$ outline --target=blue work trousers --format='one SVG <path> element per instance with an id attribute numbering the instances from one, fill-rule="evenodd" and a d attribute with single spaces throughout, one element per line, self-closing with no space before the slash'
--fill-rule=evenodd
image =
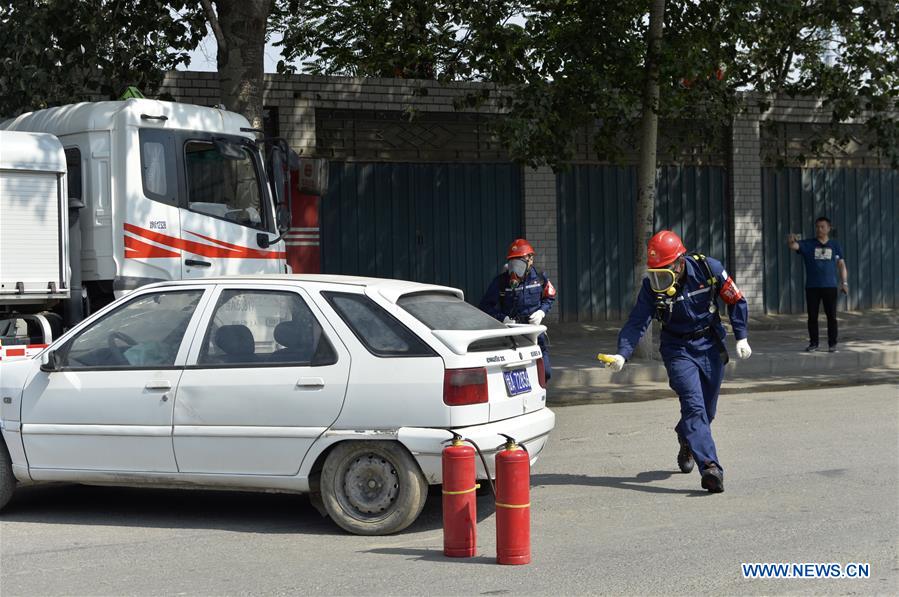
<path id="1" fill-rule="evenodd" d="M 712 463 L 716 464 L 723 471 L 718 458 L 714 441 L 711 433 L 710 424 L 715 418 L 720 387 L 724 376 L 724 364 L 716 346 L 699 352 L 686 347 L 679 347 L 668 350 L 663 346 L 661 351 L 668 374 L 670 387 L 679 395 L 681 418 L 674 430 L 685 438 L 692 452 L 700 473 Z"/>

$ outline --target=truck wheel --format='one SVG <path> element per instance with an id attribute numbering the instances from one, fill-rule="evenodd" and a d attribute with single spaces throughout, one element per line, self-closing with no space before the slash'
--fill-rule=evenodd
<path id="1" fill-rule="evenodd" d="M 423 508 L 427 495 L 427 483 L 416 462 L 404 448 L 394 441 L 349 441 L 338 444 L 326 458 L 321 477 L 321 491 L 325 509 L 333 520 L 346 531 L 360 535 L 384 535 L 398 532 L 410 525 L 418 516 Z"/>
<path id="2" fill-rule="evenodd" d="M 11 498 L 16 484 L 16 480 L 12 470 L 11 459 L 4 441 L 0 440 L 0 511 L 4 508 Z"/>

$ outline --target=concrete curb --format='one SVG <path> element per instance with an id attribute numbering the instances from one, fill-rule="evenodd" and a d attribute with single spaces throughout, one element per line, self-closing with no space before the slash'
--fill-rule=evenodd
<path id="1" fill-rule="evenodd" d="M 824 352 L 807 354 L 798 352 L 794 357 L 756 355 L 745 361 L 740 361 L 732 357 L 726 369 L 726 378 L 730 380 L 773 381 L 777 378 L 803 376 L 825 373 L 831 374 L 842 372 L 855 374 L 868 369 L 879 368 L 899 368 L 899 345 L 895 348 L 877 351 L 845 351 L 832 354 Z M 554 366 L 552 384 L 555 390 L 578 389 L 594 387 L 625 386 L 650 382 L 667 382 L 667 373 L 661 361 L 628 363 L 621 372 L 615 373 L 593 364 L 559 364 Z"/>

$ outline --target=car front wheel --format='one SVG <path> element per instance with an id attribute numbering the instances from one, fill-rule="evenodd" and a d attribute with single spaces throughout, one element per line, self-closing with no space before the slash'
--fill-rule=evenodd
<path id="1" fill-rule="evenodd" d="M 398 532 L 410 525 L 418 516 L 423 508 L 427 495 L 427 483 L 416 462 L 402 446 L 393 441 L 353 441 L 340 443 L 331 451 L 325 461 L 321 477 L 321 492 L 325 508 L 332 519 L 342 528 L 352 533 L 362 535 L 384 535 Z"/>

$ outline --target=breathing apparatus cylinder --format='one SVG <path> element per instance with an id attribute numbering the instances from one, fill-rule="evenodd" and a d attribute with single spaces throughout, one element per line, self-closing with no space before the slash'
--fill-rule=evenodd
<path id="1" fill-rule="evenodd" d="M 529 496 L 530 474 L 530 458 L 528 452 L 511 437 L 505 436 L 507 440 L 503 448 L 495 457 L 496 481 L 496 511 L 497 563 L 509 565 L 522 565 L 530 562 L 530 501 Z"/>
<path id="2" fill-rule="evenodd" d="M 444 539 L 444 554 L 448 557 L 473 557 L 476 553 L 476 525 L 477 521 L 476 502 L 476 483 L 475 450 L 472 446 L 465 444 L 463 438 L 455 434 L 450 444 L 443 449 L 442 456 L 443 490 L 442 500 Z"/>

